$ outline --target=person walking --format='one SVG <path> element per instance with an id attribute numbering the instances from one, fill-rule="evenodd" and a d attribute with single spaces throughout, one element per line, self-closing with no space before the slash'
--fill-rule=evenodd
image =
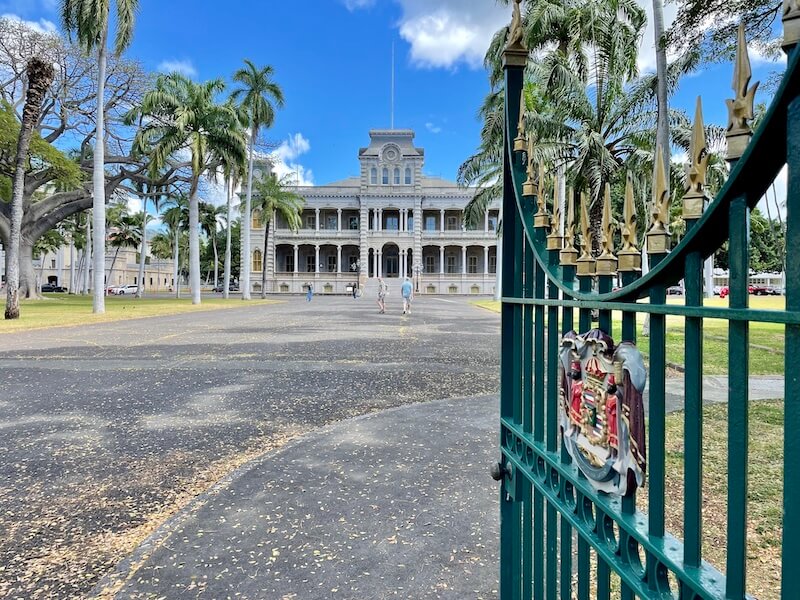
<path id="1" fill-rule="evenodd" d="M 358 295 L 358 282 L 354 282 L 353 286 L 352 287 L 352 295 L 353 299 L 357 299 Z"/>
<path id="2" fill-rule="evenodd" d="M 377 301 L 379 308 L 379 314 L 385 314 L 385 298 L 388 292 L 388 286 L 383 279 L 384 278 L 378 277 L 378 290 Z"/>
<path id="3" fill-rule="evenodd" d="M 413 299 L 413 285 L 409 278 L 406 277 L 401 287 L 401 293 L 403 301 L 403 314 L 410 314 L 411 310 L 411 303 Z"/>
<path id="4" fill-rule="evenodd" d="M 311 302 L 313 295 L 313 284 L 309 282 L 306 298 L 307 302 Z"/>

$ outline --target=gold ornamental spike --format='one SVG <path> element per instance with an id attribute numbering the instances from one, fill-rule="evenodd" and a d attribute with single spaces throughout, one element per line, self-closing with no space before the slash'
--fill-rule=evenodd
<path id="1" fill-rule="evenodd" d="M 623 224 L 621 234 L 623 247 L 618 256 L 619 262 L 618 271 L 623 272 L 639 271 L 641 268 L 641 256 L 640 252 L 636 246 L 637 242 L 637 224 L 633 185 L 630 173 L 628 173 L 625 192 L 625 199 L 623 209 Z"/>
<path id="2" fill-rule="evenodd" d="M 527 178 L 523 185 L 523 196 L 530 197 L 535 196 L 535 183 L 534 179 L 535 175 L 534 170 L 534 162 L 533 158 L 534 144 L 533 137 L 532 135 L 527 138 L 527 167 L 526 165 Z"/>
<path id="3" fill-rule="evenodd" d="M 800 40 L 800 2 L 797 0 L 783 0 L 782 17 L 784 32 L 782 47 L 786 52 Z"/>
<path id="4" fill-rule="evenodd" d="M 520 97 L 519 116 L 517 127 L 518 129 L 516 138 L 514 140 L 514 152 L 523 152 L 527 149 L 526 128 L 526 107 L 524 87 L 522 88 Z"/>
<path id="5" fill-rule="evenodd" d="M 575 211 L 574 200 L 574 193 L 572 189 L 567 189 L 568 198 L 564 236 L 565 245 L 563 249 L 560 253 L 560 264 L 563 266 L 575 266 L 577 263 L 578 252 L 574 244 Z"/>
<path id="6" fill-rule="evenodd" d="M 616 272 L 617 264 L 617 259 L 614 253 L 614 243 L 613 239 L 614 227 L 611 211 L 611 188 L 609 183 L 606 183 L 604 193 L 603 208 L 601 226 L 601 243 L 602 251 L 596 262 L 596 271 L 598 275 L 611 275 Z"/>
<path id="7" fill-rule="evenodd" d="M 537 211 L 534 216 L 534 228 L 541 228 L 548 227 L 549 223 L 549 216 L 547 211 L 547 207 L 545 195 L 545 169 L 543 163 L 539 163 L 538 183 L 537 196 Z"/>
<path id="8" fill-rule="evenodd" d="M 559 233 L 560 219 L 560 211 L 558 194 L 559 184 L 558 176 L 554 175 L 554 185 L 553 208 L 550 220 L 550 232 L 547 237 L 547 250 L 562 250 L 564 237 Z"/>
<path id="9" fill-rule="evenodd" d="M 524 32 L 520 7 L 521 0 L 514 0 L 512 7 L 512 19 L 509 27 L 507 40 L 505 48 L 503 52 L 503 66 L 525 67 L 528 57 L 528 50 L 524 42 Z"/>
<path id="10" fill-rule="evenodd" d="M 683 199 L 683 219 L 688 220 L 700 219 L 707 203 L 707 195 L 705 190 L 709 157 L 703 121 L 701 97 L 697 96 L 696 109 L 690 152 L 690 162 L 687 174 L 687 191 Z"/>
<path id="11" fill-rule="evenodd" d="M 667 191 L 665 170 L 662 150 L 659 145 L 656 156 L 655 177 L 653 192 L 653 201 L 651 211 L 651 225 L 646 237 L 648 254 L 655 254 L 666 253 L 669 249 L 670 238 L 669 223 L 669 195 Z"/>
<path id="12" fill-rule="evenodd" d="M 581 254 L 577 261 L 577 275 L 588 276 L 595 274 L 595 260 L 592 255 L 593 238 L 589 218 L 589 208 L 587 196 L 585 192 L 581 192 L 581 233 L 582 237 Z"/>
<path id="13" fill-rule="evenodd" d="M 754 97 L 760 83 L 756 82 L 751 88 L 749 85 L 752 75 L 745 33 L 744 23 L 740 23 L 738 31 L 738 38 L 734 76 L 732 88 L 735 95 L 733 99 L 726 100 L 729 114 L 729 121 L 726 135 L 728 143 L 727 160 L 736 160 L 742 156 L 752 136 L 752 130 L 749 123 L 754 117 Z"/>

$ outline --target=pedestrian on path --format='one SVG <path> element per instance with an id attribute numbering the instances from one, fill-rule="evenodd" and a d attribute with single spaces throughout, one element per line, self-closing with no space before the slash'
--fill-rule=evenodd
<path id="1" fill-rule="evenodd" d="M 401 287 L 401 293 L 403 301 L 403 314 L 410 314 L 411 310 L 411 303 L 413 299 L 413 285 L 409 278 L 406 277 Z"/>
<path id="2" fill-rule="evenodd" d="M 306 298 L 307 302 L 311 302 L 313 295 L 313 284 L 309 282 Z"/>
<path id="3" fill-rule="evenodd" d="M 380 276 L 378 279 L 378 288 L 377 301 L 379 308 L 379 314 L 385 314 L 385 298 L 388 293 L 388 286 Z"/>
<path id="4" fill-rule="evenodd" d="M 359 285 L 358 282 L 355 282 L 352 287 L 352 293 L 353 299 L 357 299 L 358 295 L 358 289 Z"/>

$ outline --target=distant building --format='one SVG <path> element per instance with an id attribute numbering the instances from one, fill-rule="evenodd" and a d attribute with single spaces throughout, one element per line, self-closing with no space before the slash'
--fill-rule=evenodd
<path id="1" fill-rule="evenodd" d="M 266 269 L 267 292 L 299 293 L 311 282 L 318 293 L 345 293 L 357 279 L 363 286 L 379 276 L 392 280 L 405 276 L 413 278 L 420 293 L 441 294 L 493 294 L 495 289 L 497 262 L 497 230 L 499 203 L 490 206 L 477 229 L 466 229 L 463 224 L 463 210 L 476 192 L 476 188 L 463 188 L 452 182 L 423 174 L 424 150 L 413 145 L 413 130 L 370 130 L 370 145 L 359 150 L 360 176 L 321 186 L 300 186 L 296 192 L 306 200 L 300 231 L 293 233 L 279 215 L 263 256 L 265 226 L 260 212 L 254 211 L 252 218 L 251 247 L 252 284 L 254 291 L 260 291 L 262 269 Z"/>

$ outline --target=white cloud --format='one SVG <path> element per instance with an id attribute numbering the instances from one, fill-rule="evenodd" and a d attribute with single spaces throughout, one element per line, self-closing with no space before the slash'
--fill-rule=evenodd
<path id="1" fill-rule="evenodd" d="M 344 4 L 347 9 L 352 12 L 359 9 L 369 8 L 375 4 L 375 0 L 344 0 Z"/>
<path id="2" fill-rule="evenodd" d="M 58 28 L 56 24 L 44 18 L 34 21 L 23 19 L 16 14 L 6 13 L 0 15 L 1 18 L 7 19 L 19 22 L 33 30 L 39 33 L 46 34 L 58 34 Z"/>
<path id="3" fill-rule="evenodd" d="M 398 0 L 404 10 L 399 25 L 400 36 L 411 45 L 411 59 L 416 66 L 431 68 L 451 68 L 461 63 L 478 69 L 482 64 L 486 50 L 494 34 L 511 20 L 511 9 L 488 2 L 477 3 L 470 0 Z"/>
<path id="4" fill-rule="evenodd" d="M 438 134 L 442 131 L 442 127 L 435 125 L 431 122 L 427 122 L 426 121 L 425 126 L 427 130 L 434 134 Z"/>
<path id="5" fill-rule="evenodd" d="M 190 78 L 193 78 L 197 76 L 197 71 L 190 60 L 179 60 L 173 59 L 171 60 L 164 60 L 158 65 L 157 70 L 161 72 L 168 73 L 176 72 Z"/>
<path id="6" fill-rule="evenodd" d="M 656 70 L 656 62 L 655 55 L 656 49 L 655 36 L 653 24 L 653 19 L 652 0 L 637 0 L 641 7 L 644 8 L 647 14 L 647 24 L 644 31 L 640 45 L 640 51 L 637 60 L 638 67 L 641 72 L 651 72 Z M 665 31 L 671 26 L 677 16 L 678 6 L 674 3 L 664 4 L 663 11 Z M 668 60 L 675 58 L 668 54 Z"/>
<path id="7" fill-rule="evenodd" d="M 297 182 L 297 185 L 306 186 L 314 185 L 312 171 L 297 162 L 298 158 L 309 151 L 311 147 L 309 140 L 299 133 L 288 136 L 287 140 L 283 141 L 279 147 L 270 154 L 273 164 L 273 168 L 278 177 L 289 176 L 292 182 Z"/>

